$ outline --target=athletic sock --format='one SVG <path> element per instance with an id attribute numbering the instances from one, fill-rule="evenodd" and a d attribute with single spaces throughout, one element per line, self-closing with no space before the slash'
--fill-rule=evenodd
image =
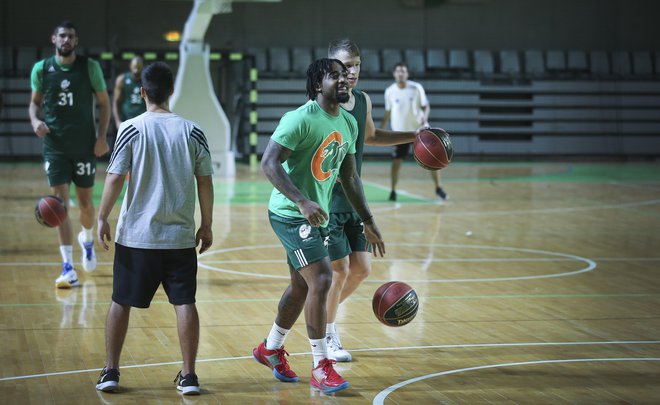
<path id="1" fill-rule="evenodd" d="M 326 341 L 325 337 L 320 339 L 309 339 L 312 351 L 313 359 L 313 368 L 316 368 L 321 360 L 328 357 Z"/>
<path id="2" fill-rule="evenodd" d="M 266 349 L 271 350 L 278 349 L 282 347 L 285 340 L 290 330 L 279 327 L 276 323 L 274 323 L 268 336 L 265 345 Z"/>
<path id="3" fill-rule="evenodd" d="M 327 323 L 326 326 L 326 336 L 329 335 L 335 334 L 337 333 L 336 328 L 336 323 L 334 322 L 332 323 Z"/>
<path id="4" fill-rule="evenodd" d="M 85 242 L 90 242 L 94 240 L 93 229 L 94 228 L 88 229 L 83 226 L 81 226 L 83 233 L 84 231 Z"/>
<path id="5" fill-rule="evenodd" d="M 73 264 L 72 253 L 72 245 L 60 245 L 60 250 L 63 262 L 71 264 Z"/>

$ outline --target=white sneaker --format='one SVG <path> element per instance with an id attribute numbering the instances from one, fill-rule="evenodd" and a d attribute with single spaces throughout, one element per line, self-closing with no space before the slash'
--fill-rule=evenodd
<path id="1" fill-rule="evenodd" d="M 63 263 L 63 270 L 61 275 L 57 278 L 55 282 L 56 288 L 69 288 L 81 285 L 77 277 L 77 274 L 73 267 L 70 263 Z"/>
<path id="2" fill-rule="evenodd" d="M 82 230 L 78 235 L 78 241 L 81 247 L 82 251 L 82 261 L 83 269 L 87 272 L 92 272 L 96 269 L 97 261 L 94 249 L 94 241 L 85 242 L 85 234 Z"/>
<path id="3" fill-rule="evenodd" d="M 347 351 L 343 348 L 338 334 L 328 334 L 326 338 L 328 353 L 328 358 L 334 360 L 338 362 L 352 362 L 352 355 Z"/>

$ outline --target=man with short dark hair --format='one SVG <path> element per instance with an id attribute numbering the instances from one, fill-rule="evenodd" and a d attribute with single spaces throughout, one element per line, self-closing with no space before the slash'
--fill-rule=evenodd
<path id="1" fill-rule="evenodd" d="M 297 109 L 284 114 L 269 142 L 263 155 L 262 166 L 265 175 L 274 186 L 269 203 L 269 218 L 273 229 L 285 248 L 291 281 L 280 300 L 276 319 L 267 338 L 252 351 L 256 360 L 272 369 L 275 377 L 284 382 L 298 382 L 298 376 L 288 365 L 283 343 L 304 307 L 308 335 L 312 351 L 313 363 L 310 386 L 327 394 L 347 388 L 349 384 L 333 368 L 335 360 L 329 359 L 325 336 L 327 295 L 332 281 L 332 269 L 327 248 L 329 208 L 333 186 L 339 177 L 348 199 L 363 223 L 367 243 L 373 246 L 374 252 L 382 256 L 385 252 L 384 243 L 365 200 L 361 181 L 356 171 L 355 146 L 357 135 L 357 124 L 354 118 L 340 107 L 340 103 L 348 101 L 347 70 L 340 60 L 333 59 L 320 59 L 313 62 L 307 70 L 307 93 L 310 101 Z"/>
<path id="2" fill-rule="evenodd" d="M 146 111 L 146 105 L 140 94 L 141 80 L 141 75 L 143 68 L 144 61 L 140 56 L 136 56 L 131 59 L 129 66 L 129 71 L 118 76 L 115 82 L 113 94 L 113 113 L 116 126 L 118 129 L 122 122 L 128 119 L 136 117 Z"/>
<path id="3" fill-rule="evenodd" d="M 131 307 L 148 308 L 156 291 L 161 283 L 176 313 L 183 361 L 183 367 L 176 378 L 176 388 L 185 395 L 195 395 L 200 393 L 195 364 L 199 340 L 199 319 L 195 304 L 197 265 L 196 247 L 201 242 L 200 254 L 212 245 L 213 172 L 207 140 L 197 125 L 172 113 L 169 108 L 169 99 L 173 92 L 174 81 L 171 70 L 166 64 L 157 62 L 146 67 L 142 73 L 141 95 L 146 101 L 147 111 L 137 117 L 124 122 L 120 126 L 115 147 L 110 160 L 98 217 L 98 241 L 107 250 L 106 241 L 111 240 L 108 217 L 123 187 L 126 175 L 130 172 L 130 181 L 124 198 L 116 232 L 112 300 L 106 320 L 106 342 L 107 360 L 96 386 L 100 391 L 117 391 L 119 379 L 119 360 L 128 325 Z M 195 183 L 196 179 L 201 215 L 201 225 L 195 233 Z"/>
<path id="4" fill-rule="evenodd" d="M 74 182 L 82 229 L 77 238 L 82 250 L 82 264 L 85 272 L 95 271 L 97 261 L 93 241 L 94 209 L 92 196 L 96 170 L 96 158 L 105 155 L 110 150 L 106 140 L 110 113 L 110 105 L 105 81 L 99 64 L 94 60 L 76 54 L 75 50 L 78 44 L 77 29 L 73 23 L 66 21 L 56 26 L 50 39 L 55 47 L 55 55 L 38 62 L 33 66 L 31 77 L 32 96 L 29 106 L 29 115 L 34 133 L 43 140 L 43 153 L 46 175 L 53 194 L 63 200 L 66 207 L 70 207 L 70 184 Z M 73 263 L 72 243 L 73 235 L 71 222 L 68 215 L 63 223 L 57 227 L 62 259 L 62 272 L 55 282 L 56 288 L 68 288 L 80 285 Z M 95 126 L 93 96 L 99 105 L 98 132 Z"/>

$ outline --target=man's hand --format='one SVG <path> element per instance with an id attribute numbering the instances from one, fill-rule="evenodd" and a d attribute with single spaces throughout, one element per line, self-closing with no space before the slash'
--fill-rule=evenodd
<path id="1" fill-rule="evenodd" d="M 301 213 L 308 221 L 313 227 L 319 227 L 327 221 L 329 217 L 327 213 L 315 202 L 310 200 L 306 200 L 298 205 Z"/>
<path id="2" fill-rule="evenodd" d="M 379 230 L 373 221 L 373 219 L 370 219 L 371 223 L 363 223 L 364 227 L 364 233 L 368 243 L 373 247 L 373 255 L 383 257 L 385 253 L 385 245 Z"/>
<path id="3" fill-rule="evenodd" d="M 32 124 L 33 128 L 33 130 L 38 137 L 41 138 L 45 137 L 50 131 L 49 127 L 48 127 L 44 121 L 38 120 L 38 121 Z"/>
<path id="4" fill-rule="evenodd" d="M 106 140 L 106 139 L 97 138 L 94 148 L 94 152 L 95 156 L 100 157 L 106 154 L 109 150 L 109 146 Z"/>
<path id="5" fill-rule="evenodd" d="M 211 226 L 200 226 L 200 227 L 196 234 L 196 239 L 195 243 L 198 247 L 201 240 L 201 246 L 199 252 L 200 254 L 206 251 L 212 245 L 213 241 L 213 235 L 212 231 Z"/>
<path id="6" fill-rule="evenodd" d="M 107 220 L 98 218 L 97 227 L 97 239 L 99 243 L 105 250 L 109 250 L 109 246 L 106 244 L 106 240 L 111 242 L 111 235 L 110 226 L 107 221 Z"/>

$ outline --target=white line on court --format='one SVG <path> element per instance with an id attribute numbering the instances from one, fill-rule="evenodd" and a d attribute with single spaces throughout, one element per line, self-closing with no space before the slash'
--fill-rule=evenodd
<path id="1" fill-rule="evenodd" d="M 467 344 L 417 346 L 354 349 L 350 351 L 359 352 L 387 351 L 404 350 L 439 349 L 447 349 L 458 348 L 456 349 L 482 347 L 487 348 L 510 347 L 551 346 L 601 345 L 631 345 L 660 344 L 660 341 L 604 341 L 600 342 L 596 341 L 580 342 L 537 342 L 503 343 Z M 17 376 L 4 377 L 0 378 L 0 382 L 51 376 L 75 374 L 91 372 L 99 372 L 103 368 L 97 368 L 93 369 L 84 369 L 74 370 Z M 197 363 L 215 362 L 237 360 L 252 359 L 252 356 L 240 356 L 238 357 L 230 357 L 206 359 L 197 359 Z M 120 366 L 123 369 L 150 367 L 169 365 L 180 365 L 181 361 L 147 364 Z M 290 356 L 295 356 L 310 355 L 311 352 L 290 353 Z"/>
<path id="2" fill-rule="evenodd" d="M 660 361 L 660 358 L 593 358 L 573 359 L 543 360 L 495 364 L 460 369 L 450 370 L 438 373 L 422 376 L 408 380 L 402 382 L 391 386 L 380 392 L 374 399 L 372 403 L 375 405 L 382 405 L 387 396 L 397 389 L 413 383 L 436 377 L 452 374 L 470 371 L 494 368 L 527 365 L 559 363 L 591 362 L 630 361 Z"/>

